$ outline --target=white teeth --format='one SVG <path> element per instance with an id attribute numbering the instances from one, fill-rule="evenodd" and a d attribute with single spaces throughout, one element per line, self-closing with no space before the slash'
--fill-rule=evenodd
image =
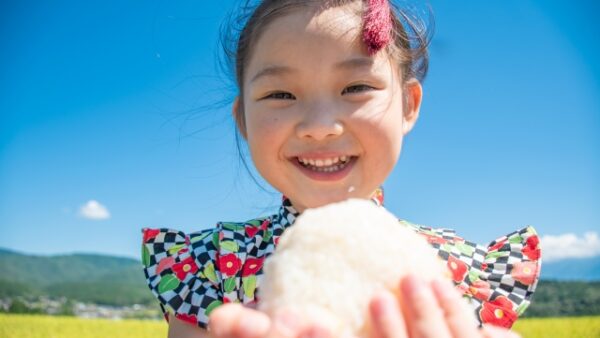
<path id="1" fill-rule="evenodd" d="M 342 156 L 323 159 L 314 159 L 302 158 L 298 157 L 298 161 L 304 165 L 308 167 L 312 166 L 314 170 L 322 172 L 332 172 L 340 170 L 350 161 L 351 157 L 344 155 Z"/>

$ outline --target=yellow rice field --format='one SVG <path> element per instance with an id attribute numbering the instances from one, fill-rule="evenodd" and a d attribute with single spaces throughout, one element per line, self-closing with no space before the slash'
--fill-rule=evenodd
<path id="1" fill-rule="evenodd" d="M 165 338 L 167 335 L 167 326 L 164 322 L 158 321 L 124 320 L 117 321 L 100 319 L 84 319 L 73 317 L 59 317 L 51 316 L 0 314 L 0 338 L 118 338 L 122 337 L 133 338 Z"/>
<path id="2" fill-rule="evenodd" d="M 118 321 L 94 319 L 83 319 L 71 317 L 60 317 L 33 315 L 22 315 L 0 314 L 0 338 L 137 338 L 166 338 L 167 328 L 165 322 L 155 321 L 125 320 Z M 566 338 L 591 337 L 589 338 L 600 337 L 600 316 L 593 317 L 555 318 L 547 318 L 521 319 L 515 326 L 515 331 L 519 332 L 525 338 L 547 337 Z"/>
<path id="3" fill-rule="evenodd" d="M 600 338 L 600 316 L 588 316 L 586 317 L 571 317 L 537 318 L 528 318 L 522 319 L 516 322 L 513 328 L 516 332 L 520 333 L 524 338 L 565 338 L 569 337 L 576 338 Z"/>

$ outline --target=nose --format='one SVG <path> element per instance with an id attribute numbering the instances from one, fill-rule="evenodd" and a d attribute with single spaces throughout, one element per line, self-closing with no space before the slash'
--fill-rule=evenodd
<path id="1" fill-rule="evenodd" d="M 306 108 L 305 112 L 302 113 L 302 117 L 296 128 L 296 135 L 300 138 L 308 138 L 319 141 L 325 140 L 327 138 L 336 137 L 342 135 L 344 131 L 344 127 L 342 122 L 340 119 L 341 114 L 336 111 L 336 108 L 329 104 L 313 104 Z"/>

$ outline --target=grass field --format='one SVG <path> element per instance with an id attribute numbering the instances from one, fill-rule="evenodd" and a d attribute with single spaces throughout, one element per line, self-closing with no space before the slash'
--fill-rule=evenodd
<path id="1" fill-rule="evenodd" d="M 528 318 L 522 319 L 516 322 L 513 328 L 516 332 L 520 333 L 524 338 L 569 338 L 600 338 L 600 316 L 590 316 L 588 317 L 565 317 L 543 318 Z"/>
<path id="2" fill-rule="evenodd" d="M 0 338 L 132 338 L 166 338 L 167 328 L 165 322 L 155 321 L 124 320 L 120 321 L 83 319 L 71 317 L 54 317 L 48 316 L 0 314 Z M 544 318 L 522 319 L 513 328 L 525 338 L 549 337 L 563 338 L 595 338 L 600 337 L 600 316 L 593 317 L 557 318 Z"/>
<path id="3" fill-rule="evenodd" d="M 96 319 L 84 319 L 73 317 L 61 317 L 34 315 L 22 315 L 0 314 L 0 338 L 121 338 L 165 338 L 167 335 L 167 326 L 164 322 L 158 321 L 124 320 L 119 321 Z"/>

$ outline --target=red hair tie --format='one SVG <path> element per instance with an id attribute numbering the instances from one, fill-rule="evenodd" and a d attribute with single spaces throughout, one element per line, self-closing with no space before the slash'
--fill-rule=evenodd
<path id="1" fill-rule="evenodd" d="M 373 55 L 386 46 L 390 42 L 391 38 L 392 25 L 391 16 L 391 8 L 388 0 L 367 0 L 367 9 L 365 15 L 364 21 L 363 40 L 367 47 L 369 55 Z"/>

